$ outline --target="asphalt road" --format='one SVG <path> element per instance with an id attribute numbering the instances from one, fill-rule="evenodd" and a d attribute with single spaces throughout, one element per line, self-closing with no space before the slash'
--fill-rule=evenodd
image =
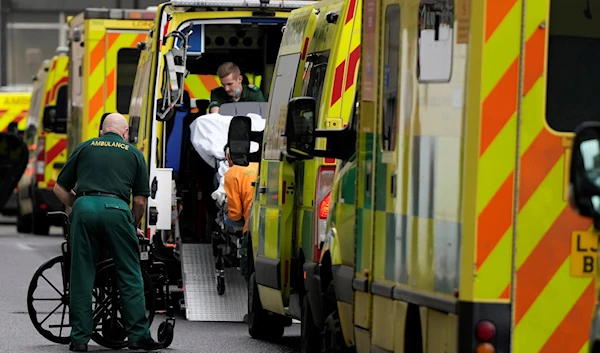
<path id="1" fill-rule="evenodd" d="M 60 254 L 60 245 L 63 240 L 60 230 L 53 227 L 50 236 L 38 236 L 17 233 L 13 218 L 0 217 L 0 319 L 2 330 L 0 334 L 0 352 L 68 352 L 68 346 L 53 343 L 47 340 L 36 331 L 28 315 L 26 298 L 30 281 L 37 268 L 48 259 Z M 277 343 L 264 342 L 253 339 L 249 336 L 246 324 L 240 323 L 224 323 L 190 322 L 177 313 L 174 340 L 171 346 L 162 352 L 203 352 L 218 353 L 225 352 L 232 353 L 241 352 L 245 353 L 260 352 L 300 352 L 300 328 L 297 323 L 286 329 L 284 337 Z M 155 339 L 158 326 L 165 318 L 157 314 L 152 325 L 152 334 Z M 90 340 L 88 351 L 111 352 Z"/>

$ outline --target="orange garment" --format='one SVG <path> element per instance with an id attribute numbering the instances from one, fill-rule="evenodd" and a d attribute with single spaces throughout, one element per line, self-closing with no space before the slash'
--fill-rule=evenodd
<path id="1" fill-rule="evenodd" d="M 227 198 L 227 206 L 228 210 L 227 217 L 233 221 L 239 221 L 243 217 L 245 222 L 243 229 L 244 233 L 248 231 L 248 220 L 250 215 L 252 202 L 254 195 L 254 186 L 251 184 L 257 180 L 258 163 L 251 163 L 247 167 L 234 165 L 224 174 L 224 186 Z"/>

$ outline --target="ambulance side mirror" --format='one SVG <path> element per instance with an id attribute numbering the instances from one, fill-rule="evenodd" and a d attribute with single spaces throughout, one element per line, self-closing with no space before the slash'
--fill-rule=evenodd
<path id="1" fill-rule="evenodd" d="M 575 129 L 575 136 L 572 147 L 572 155 L 570 169 L 569 202 L 570 206 L 583 216 L 593 218 L 595 227 L 600 229 L 600 122 L 584 122 Z"/>
<path id="2" fill-rule="evenodd" d="M 316 103 L 313 97 L 298 97 L 291 99 L 288 103 L 285 131 L 284 135 L 286 138 L 286 150 L 287 154 L 299 159 L 312 159 L 315 147 L 315 137 L 316 123 L 315 119 Z"/>

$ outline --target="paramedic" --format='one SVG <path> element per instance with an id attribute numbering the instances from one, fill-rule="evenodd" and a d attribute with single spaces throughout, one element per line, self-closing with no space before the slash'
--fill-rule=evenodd
<path id="1" fill-rule="evenodd" d="M 242 102 L 265 102 L 265 99 L 262 93 L 258 87 L 251 84 L 242 84 L 243 76 L 238 66 L 231 62 L 225 62 L 217 69 L 217 75 L 220 79 L 222 86 L 214 89 L 211 92 L 210 103 L 208 108 L 210 113 L 218 113 L 220 106 L 225 103 Z"/>
<path id="2" fill-rule="evenodd" d="M 230 168 L 224 175 L 224 186 L 227 198 L 227 213 L 225 220 L 226 224 L 232 226 L 243 222 L 243 234 L 241 248 L 242 259 L 240 261 L 240 266 L 242 274 L 248 283 L 249 278 L 247 252 L 246 254 L 248 236 L 249 220 L 254 193 L 254 188 L 253 183 L 257 180 L 258 163 L 251 163 L 247 166 L 243 166 L 235 165 L 230 155 L 228 146 L 225 146 L 225 152 Z"/>
<path id="3" fill-rule="evenodd" d="M 134 146 L 128 143 L 128 123 L 122 115 L 114 113 L 105 118 L 99 138 L 93 138 L 80 144 L 73 152 L 58 176 L 54 191 L 63 204 L 73 208 L 70 215 L 71 227 L 71 269 L 70 306 L 71 338 L 70 351 L 86 351 L 93 325 L 92 310 L 92 297 L 99 244 L 105 242 L 115 264 L 129 349 L 157 350 L 163 347 L 152 339 L 149 330 L 139 256 L 139 246 L 136 230 L 146 209 L 147 198 L 150 194 L 147 169 L 143 154 Z M 129 208 L 129 198 L 133 193 L 133 212 Z M 77 192 L 71 191 L 77 183 Z"/>

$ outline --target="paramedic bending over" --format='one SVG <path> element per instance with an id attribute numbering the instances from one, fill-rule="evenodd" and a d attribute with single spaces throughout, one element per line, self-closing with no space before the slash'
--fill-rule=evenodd
<path id="1" fill-rule="evenodd" d="M 248 259 L 246 251 L 248 244 L 247 245 L 248 220 L 250 216 L 252 203 L 254 195 L 254 188 L 253 184 L 257 179 L 258 163 L 254 162 L 246 166 L 235 165 L 232 160 L 229 153 L 229 148 L 226 144 L 225 151 L 230 168 L 224 175 L 224 186 L 227 198 L 227 214 L 225 217 L 225 223 L 231 226 L 235 226 L 243 222 L 243 234 L 241 248 L 241 255 L 240 266 L 242 274 L 248 283 L 249 278 L 248 269 Z"/>
<path id="2" fill-rule="evenodd" d="M 102 124 L 101 137 L 82 142 L 72 153 L 58 176 L 54 191 L 63 204 L 73 208 L 70 215 L 71 227 L 71 274 L 70 293 L 71 351 L 85 351 L 93 329 L 92 298 L 99 244 L 105 242 L 114 261 L 117 273 L 117 281 L 128 340 L 129 349 L 155 350 L 163 347 L 155 341 L 150 336 L 139 257 L 139 245 L 136 231 L 146 208 L 147 198 L 150 194 L 147 169 L 144 156 L 137 148 L 127 142 L 129 133 L 127 120 L 121 115 L 115 113 L 107 116 Z M 129 208 L 129 200 L 133 193 L 133 212 Z M 72 192 L 76 185 L 77 193 Z"/>
<path id="3" fill-rule="evenodd" d="M 220 106 L 225 103 L 242 102 L 265 102 L 265 98 L 259 88 L 251 84 L 246 85 L 242 83 L 243 77 L 238 66 L 231 62 L 225 62 L 217 69 L 217 75 L 220 79 L 222 86 L 212 90 L 211 93 L 209 108 L 209 113 L 218 113 Z"/>

